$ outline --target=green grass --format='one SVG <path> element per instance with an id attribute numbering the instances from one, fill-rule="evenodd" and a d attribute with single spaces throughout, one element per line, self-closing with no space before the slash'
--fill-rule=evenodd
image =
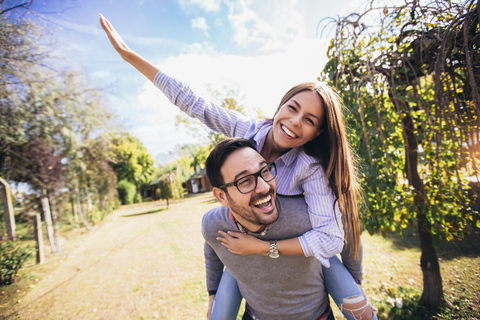
<path id="1" fill-rule="evenodd" d="M 205 273 L 203 253 L 203 239 L 200 232 L 201 219 L 204 212 L 218 204 L 209 193 L 171 202 L 167 211 L 165 202 L 148 202 L 123 206 L 107 217 L 90 232 L 71 224 L 62 229 L 62 253 L 50 254 L 47 240 L 44 234 L 46 259 L 45 265 L 36 265 L 33 256 L 21 271 L 19 278 L 12 285 L 0 288 L 0 319 L 55 319 L 64 318 L 87 319 L 205 319 L 208 298 L 205 286 Z M 420 253 L 417 235 L 414 228 L 407 228 L 403 237 L 389 233 L 386 238 L 377 235 L 371 236 L 364 232 L 362 236 L 364 247 L 364 289 L 378 310 L 378 319 L 480 319 L 480 233 L 478 229 L 471 230 L 471 237 L 465 241 L 442 242 L 438 248 L 445 297 L 447 301 L 446 307 L 438 313 L 433 313 L 417 303 L 422 292 L 422 275 L 419 264 Z M 32 226 L 17 224 L 17 231 L 24 244 L 34 245 Z M 403 307 L 394 306 L 401 299 Z M 342 319 L 337 309 L 336 319 Z"/>

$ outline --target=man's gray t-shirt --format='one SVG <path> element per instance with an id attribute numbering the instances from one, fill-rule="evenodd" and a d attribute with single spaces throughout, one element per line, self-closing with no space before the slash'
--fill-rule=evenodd
<path id="1" fill-rule="evenodd" d="M 328 303 L 328 299 L 324 284 L 321 264 L 315 257 L 295 256 L 281 256 L 276 259 L 261 255 L 251 255 L 245 256 L 232 254 L 215 238 L 219 236 L 218 230 L 229 231 L 238 231 L 235 224 L 230 217 L 229 208 L 218 207 L 211 210 L 204 215 L 202 225 L 202 232 L 205 239 L 205 254 L 207 277 L 207 290 L 216 290 L 222 274 L 224 265 L 237 280 L 241 294 L 246 300 L 249 310 L 261 320 L 280 320 L 284 319 L 309 320 L 318 319 L 326 310 Z M 279 212 L 279 219 L 273 223 L 265 236 L 255 235 L 262 240 L 279 240 L 297 237 L 312 229 L 308 214 L 307 206 L 303 197 L 283 197 L 277 195 L 277 208 Z"/>

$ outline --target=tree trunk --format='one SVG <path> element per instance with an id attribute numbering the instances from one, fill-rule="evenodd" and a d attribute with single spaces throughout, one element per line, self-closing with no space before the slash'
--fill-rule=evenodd
<path id="1" fill-rule="evenodd" d="M 43 237 L 41 223 L 41 218 L 39 214 L 35 214 L 35 231 L 37 243 L 37 264 L 43 264 L 44 262 L 44 256 L 43 241 Z"/>
<path id="2" fill-rule="evenodd" d="M 166 200 L 167 204 L 167 211 L 169 208 L 169 199 L 167 196 Z"/>
<path id="3" fill-rule="evenodd" d="M 82 200 L 82 191 L 78 190 L 79 191 L 78 194 L 79 195 L 77 198 L 77 208 L 79 209 L 80 213 L 80 217 L 82 222 L 87 230 L 90 231 L 92 229 L 87 219 L 86 213 L 85 210 L 85 206 Z"/>
<path id="4" fill-rule="evenodd" d="M 74 222 L 77 223 L 78 221 L 78 211 L 76 202 L 75 197 L 76 196 L 72 195 L 71 200 L 72 211 L 74 219 Z"/>
<path id="5" fill-rule="evenodd" d="M 50 205 L 51 210 L 52 218 L 54 233 L 54 240 L 56 248 L 56 252 L 59 253 L 61 250 L 60 239 L 58 221 L 58 212 L 56 208 L 56 202 L 54 196 L 54 192 L 55 191 L 51 190 L 48 193 L 48 197 Z"/>
<path id="6" fill-rule="evenodd" d="M 419 234 L 421 251 L 421 257 L 420 262 L 423 275 L 423 292 L 420 300 L 426 306 L 434 310 L 436 310 L 445 303 L 443 292 L 442 279 L 439 265 L 437 252 L 430 232 L 431 226 L 426 216 L 424 211 L 426 196 L 423 182 L 418 173 L 418 156 L 417 152 L 418 144 L 414 131 L 414 125 L 412 117 L 408 114 L 402 119 L 403 125 L 403 129 L 406 142 L 405 148 L 406 152 L 406 171 L 409 183 L 414 189 L 415 194 L 414 201 L 416 209 Z"/>
<path id="7" fill-rule="evenodd" d="M 423 275 L 423 284 L 424 282 L 423 292 L 420 301 L 422 303 L 433 310 L 437 310 L 445 303 L 445 299 L 443 293 L 442 277 L 441 276 L 437 252 L 433 244 L 432 236 L 428 229 L 429 222 L 424 214 L 417 214 L 417 218 L 421 250 L 421 257 L 420 262 Z"/>
<path id="8" fill-rule="evenodd" d="M 5 220 L 6 227 L 8 236 L 12 240 L 16 238 L 16 234 L 15 230 L 16 230 L 15 222 L 14 211 L 11 199 L 11 194 L 10 190 L 9 185 L 6 181 L 0 178 L 0 189 L 2 200 L 4 210 Z"/>
<path id="9" fill-rule="evenodd" d="M 52 220 L 49 203 L 47 195 L 47 191 L 44 187 L 41 190 L 41 203 L 43 211 L 44 219 L 47 231 L 47 237 L 49 241 L 51 247 L 52 253 L 56 253 L 57 252 L 54 240 L 53 231 Z"/>

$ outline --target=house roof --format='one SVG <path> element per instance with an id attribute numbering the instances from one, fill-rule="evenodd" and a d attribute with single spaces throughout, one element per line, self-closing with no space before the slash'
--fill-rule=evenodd
<path id="1" fill-rule="evenodd" d="M 196 179 L 204 177 L 206 177 L 206 170 L 207 169 L 203 168 L 201 169 L 197 172 L 195 173 L 191 176 L 190 176 L 189 180 Z"/>

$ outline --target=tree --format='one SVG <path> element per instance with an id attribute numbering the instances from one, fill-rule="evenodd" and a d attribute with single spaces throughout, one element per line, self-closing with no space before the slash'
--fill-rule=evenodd
<path id="1" fill-rule="evenodd" d="M 211 145 L 211 143 L 206 143 L 204 144 L 187 144 L 180 146 L 177 152 L 183 158 L 187 158 L 191 160 L 189 163 L 193 171 L 189 177 L 195 172 L 203 167 L 205 162 L 207 158 L 214 146 Z"/>
<path id="2" fill-rule="evenodd" d="M 160 177 L 158 187 L 156 191 L 159 198 L 166 200 L 167 204 L 167 210 L 169 207 L 169 199 L 177 199 L 183 196 L 183 190 L 180 175 L 176 171 L 172 171 L 165 174 Z"/>
<path id="3" fill-rule="evenodd" d="M 56 63 L 45 48 L 42 32 L 33 22 L 11 16 L 12 10 L 23 8 L 27 10 L 32 1 L 0 1 L 0 118 L 0 175 L 7 180 L 28 183 L 36 188 L 43 206 L 45 219 L 48 226 L 51 209 L 54 229 L 59 230 L 56 225 L 57 211 L 56 200 L 62 193 L 57 192 L 64 183 L 67 176 L 72 192 L 72 198 L 80 199 L 88 209 L 92 207 L 92 194 L 102 194 L 102 204 L 106 204 L 105 198 L 114 199 L 117 191 L 108 184 L 117 180 L 109 175 L 112 171 L 104 154 L 100 157 L 93 154 L 99 150 L 91 149 L 91 134 L 109 126 L 112 115 L 103 102 L 103 96 L 100 90 L 91 87 L 85 76 L 73 71 L 56 70 L 52 67 Z M 50 166 L 46 165 L 49 160 L 62 164 L 62 171 L 60 175 L 42 174 Z M 96 186 L 91 184 L 97 184 L 100 192 L 91 192 Z M 86 226 L 88 227 L 88 219 L 83 219 Z M 57 181 L 52 181 L 53 176 Z"/>
<path id="4" fill-rule="evenodd" d="M 480 227 L 479 213 L 472 205 L 477 195 L 472 195 L 467 176 L 478 176 L 478 148 L 480 104 L 479 91 L 480 72 L 474 67 L 480 65 L 479 2 L 469 1 L 466 6 L 458 1 L 415 0 L 396 7 L 383 6 L 372 0 L 365 13 L 354 13 L 336 20 L 336 32 L 329 49 L 329 60 L 321 76 L 337 88 L 349 110 L 348 121 L 352 129 L 350 139 L 365 165 L 363 180 L 366 190 L 367 213 L 363 220 L 369 233 L 402 230 L 415 221 L 419 232 L 424 289 L 420 300 L 427 306 L 435 309 L 444 303 L 442 283 L 436 247 L 440 239 L 465 238 L 467 225 Z"/>
<path id="5" fill-rule="evenodd" d="M 53 145 L 48 145 L 37 137 L 33 137 L 29 142 L 24 155 L 31 160 L 25 163 L 25 166 L 22 171 L 29 174 L 23 182 L 27 182 L 39 189 L 41 202 L 44 215 L 44 219 L 47 229 L 47 234 L 51 247 L 52 253 L 56 253 L 60 252 L 60 240 L 58 220 L 58 215 L 55 197 L 55 193 L 62 184 L 65 169 L 65 165 L 62 162 L 63 157 Z"/>
<path id="6" fill-rule="evenodd" d="M 152 179 L 154 161 L 148 151 L 139 140 L 127 132 L 111 132 L 113 133 L 108 133 L 110 141 L 113 145 L 109 156 L 111 165 L 117 174 L 118 182 L 125 179 L 135 184 L 137 190 L 145 190 Z"/>
<path id="7" fill-rule="evenodd" d="M 207 89 L 211 92 L 214 100 L 222 107 L 239 113 L 245 116 L 263 118 L 263 113 L 258 109 L 246 109 L 239 101 L 239 92 L 233 89 L 229 89 L 225 87 L 222 91 L 214 90 L 211 88 Z M 211 149 L 220 142 L 226 138 L 225 135 L 219 133 L 209 129 L 205 125 L 183 113 L 177 115 L 176 125 L 178 126 L 182 125 L 197 134 L 205 133 L 208 139 Z"/>

